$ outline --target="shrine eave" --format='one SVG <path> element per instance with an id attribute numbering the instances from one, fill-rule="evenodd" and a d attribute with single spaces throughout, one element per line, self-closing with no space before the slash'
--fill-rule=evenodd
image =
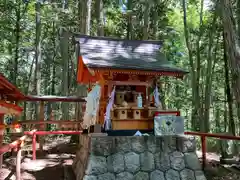
<path id="1" fill-rule="evenodd" d="M 9 113 L 17 115 L 21 114 L 21 113 L 23 109 L 20 107 L 14 104 L 9 103 L 2 101 L 0 101 L 0 114 L 7 114 Z"/>
<path id="2" fill-rule="evenodd" d="M 120 43 L 124 43 L 125 46 L 136 46 L 138 44 L 148 44 L 163 45 L 163 41 L 159 40 L 133 40 L 123 39 L 112 37 L 96 36 L 91 36 L 83 34 L 79 34 L 75 33 L 74 35 L 74 39 L 76 43 L 79 43 L 82 39 L 86 41 L 85 42 L 89 40 L 99 41 L 112 42 Z"/>
<path id="3" fill-rule="evenodd" d="M 150 68 L 144 67 L 146 68 L 136 67 L 126 66 L 122 67 L 118 67 L 114 66 L 110 67 L 95 65 L 97 66 L 87 66 L 88 69 L 91 69 L 95 71 L 96 72 L 105 72 L 107 71 L 115 73 L 127 74 L 131 74 L 148 75 L 165 76 L 183 76 L 190 72 L 177 68 L 171 68 L 165 67 L 156 69 Z"/>
<path id="4" fill-rule="evenodd" d="M 21 92 L 16 86 L 11 83 L 10 82 L 4 75 L 0 73 L 0 96 L 2 99 L 13 100 L 20 100 L 24 99 L 25 95 L 22 93 Z"/>

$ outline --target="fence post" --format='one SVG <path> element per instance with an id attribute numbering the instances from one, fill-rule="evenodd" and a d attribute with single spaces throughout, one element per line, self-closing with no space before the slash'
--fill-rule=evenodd
<path id="1" fill-rule="evenodd" d="M 44 106 L 45 102 L 43 101 L 41 101 L 40 104 L 39 117 L 39 121 L 42 122 L 44 122 Z M 39 148 L 40 152 L 43 152 L 43 148 L 44 138 L 43 136 L 38 136 L 39 144 Z M 45 129 L 45 124 L 43 123 L 42 125 L 42 123 L 39 125 L 39 129 L 42 131 L 46 130 Z"/>
<path id="2" fill-rule="evenodd" d="M 21 154 L 22 152 L 21 147 L 21 143 L 17 148 L 16 164 L 16 180 L 21 180 Z"/>
<path id="3" fill-rule="evenodd" d="M 202 169 L 204 170 L 206 163 L 206 136 L 204 135 L 201 136 L 202 151 Z"/>
<path id="4" fill-rule="evenodd" d="M 37 133 L 33 132 L 32 139 L 32 160 L 36 160 L 36 134 Z"/>

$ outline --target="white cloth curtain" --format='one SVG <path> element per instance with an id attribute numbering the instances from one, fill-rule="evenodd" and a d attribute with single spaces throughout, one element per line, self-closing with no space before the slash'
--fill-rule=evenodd
<path id="1" fill-rule="evenodd" d="M 111 110 L 114 103 L 115 91 L 115 85 L 114 87 L 109 98 L 108 104 L 106 110 L 104 121 L 104 129 L 107 130 L 111 129 Z"/>

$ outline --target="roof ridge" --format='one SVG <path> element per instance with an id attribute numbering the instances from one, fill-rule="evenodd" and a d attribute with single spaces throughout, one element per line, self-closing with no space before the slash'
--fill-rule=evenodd
<path id="1" fill-rule="evenodd" d="M 163 41 L 161 40 L 136 40 L 122 39 L 114 37 L 98 36 L 94 36 L 82 34 L 75 34 L 74 36 L 76 41 L 76 39 L 84 38 L 87 38 L 97 40 L 106 40 L 117 41 L 132 42 L 140 42 L 144 44 L 144 43 L 147 44 L 155 44 L 162 45 L 163 43 Z"/>

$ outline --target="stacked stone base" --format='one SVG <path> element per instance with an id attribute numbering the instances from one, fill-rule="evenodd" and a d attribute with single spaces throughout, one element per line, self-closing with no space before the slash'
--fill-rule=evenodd
<path id="1" fill-rule="evenodd" d="M 174 137 L 176 136 L 160 137 L 151 136 L 145 137 L 116 137 L 112 136 L 98 137 L 90 137 L 86 135 L 81 135 L 80 138 L 79 148 L 77 152 L 76 157 L 73 164 L 73 168 L 76 175 L 76 180 L 206 180 L 203 172 L 202 172 L 200 163 L 195 152 L 195 139 L 191 137 Z"/>

